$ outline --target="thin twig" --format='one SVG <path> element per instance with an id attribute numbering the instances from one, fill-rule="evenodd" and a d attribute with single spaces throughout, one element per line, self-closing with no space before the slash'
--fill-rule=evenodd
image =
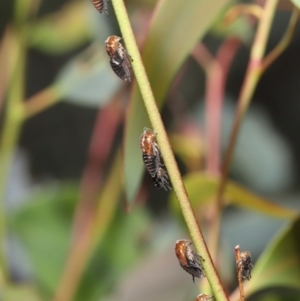
<path id="1" fill-rule="evenodd" d="M 54 86 L 50 86 L 35 94 L 24 102 L 23 104 L 22 102 L 23 116 L 24 119 L 28 119 L 37 114 L 45 110 L 53 105 L 58 102 L 61 98 L 61 94 L 58 87 Z"/>
<path id="2" fill-rule="evenodd" d="M 57 292 L 56 300 L 65 301 L 69 301 L 73 299 L 84 270 L 93 252 L 93 247 L 101 238 L 113 215 L 113 210 L 107 208 L 115 208 L 118 198 L 117 196 L 106 205 L 103 200 L 107 201 L 107 197 L 102 195 L 98 201 L 98 195 L 99 187 L 103 182 L 103 170 L 111 149 L 116 130 L 123 115 L 122 104 L 120 100 L 121 93 L 125 93 L 123 88 L 115 95 L 115 97 L 106 107 L 99 110 L 89 148 L 88 157 L 88 161 L 84 170 L 81 182 L 79 196 L 73 221 L 73 239 L 70 246 L 70 251 Z M 115 181 L 115 173 L 111 172 L 107 180 L 102 187 L 104 191 L 111 191 L 108 186 Z M 108 125 L 110 133 L 106 133 L 106 139 L 100 139 Z M 114 191 L 118 194 L 120 190 L 117 183 L 115 183 Z M 105 219 L 99 216 L 98 206 L 101 213 L 105 215 Z M 81 252 L 76 252 L 80 244 Z M 117 154 L 115 161 L 120 160 Z M 115 165 L 112 170 L 116 169 Z"/>
<path id="3" fill-rule="evenodd" d="M 121 162 L 121 153 L 119 150 L 115 157 L 109 174 L 103 186 L 103 188 L 97 202 L 97 208 L 95 209 L 91 218 L 85 225 L 85 227 L 79 235 L 77 235 L 77 243 L 76 247 L 72 247 L 71 253 L 66 264 L 66 268 L 63 273 L 62 278 L 53 301 L 69 301 L 73 300 L 81 276 L 86 266 L 91 255 L 94 251 L 97 244 L 104 236 L 116 211 L 116 207 L 118 203 L 122 184 L 120 173 L 122 165 Z"/>
<path id="4" fill-rule="evenodd" d="M 0 265 L 2 268 L 5 276 L 8 276 L 8 270 L 5 258 L 5 249 L 6 227 L 5 222 L 6 218 L 5 203 L 5 195 L 7 179 L 12 162 L 22 124 L 22 112 L 19 108 L 23 100 L 24 90 L 24 78 L 25 66 L 26 48 L 24 44 L 24 38 L 21 31 L 15 29 L 12 34 L 14 35 L 18 45 L 17 46 L 18 52 L 15 53 L 16 57 L 15 58 L 16 64 L 12 74 L 10 87 L 8 91 L 8 95 L 4 121 L 2 134 L 0 144 L 0 164 L 1 168 L 0 177 L 0 246 Z"/>
<path id="5" fill-rule="evenodd" d="M 240 297 L 240 301 L 245 301 L 244 290 L 243 285 L 242 270 L 242 266 L 240 265 L 239 264 L 241 260 L 240 255 L 240 247 L 238 244 L 235 248 L 235 254 L 237 270 L 238 281 L 239 285 Z"/>
<path id="6" fill-rule="evenodd" d="M 260 19 L 263 14 L 263 10 L 261 6 L 257 4 L 241 4 L 234 6 L 230 9 L 228 11 L 224 17 L 223 20 L 222 24 L 224 23 L 225 26 L 229 26 L 239 17 L 243 14 L 251 15 L 257 18 L 258 19 Z"/>
<path id="7" fill-rule="evenodd" d="M 217 200 L 220 205 L 222 202 L 222 198 L 226 184 L 236 142 L 241 123 L 251 101 L 252 96 L 254 92 L 261 75 L 261 70 L 260 68 L 267 42 L 273 18 L 275 13 L 278 0 L 267 0 L 261 17 L 259 23 L 258 28 L 251 51 L 250 58 L 243 86 L 242 87 L 238 102 L 238 106 L 234 122 L 229 141 L 229 145 L 225 155 L 225 157 L 222 169 L 222 175 L 217 194 Z"/>
<path id="8" fill-rule="evenodd" d="M 184 185 L 176 162 L 158 109 L 154 97 L 149 81 L 147 77 L 137 45 L 134 36 L 129 20 L 123 0 L 113 0 L 112 2 L 119 25 L 128 51 L 134 59 L 134 61 L 132 65 L 135 75 L 150 121 L 155 132 L 159 133 L 157 138 L 169 175 L 183 215 L 191 236 L 198 251 L 205 260 L 204 265 L 207 278 L 217 299 L 220 301 L 228 301 L 228 298 L 216 271 L 206 245 L 202 234 L 199 228 Z"/>
<path id="9" fill-rule="evenodd" d="M 280 41 L 277 45 L 265 58 L 262 62 L 261 67 L 261 72 L 263 72 L 280 56 L 290 43 L 295 32 L 296 27 L 299 19 L 299 10 L 298 8 L 294 6 L 290 19 L 288 26 L 285 33 Z"/>
<path id="10" fill-rule="evenodd" d="M 221 117 L 222 103 L 224 98 L 225 88 L 225 83 L 231 64 L 238 49 L 241 43 L 238 39 L 230 38 L 224 41 L 218 50 L 215 58 L 202 50 L 199 54 L 201 55 L 198 59 L 200 63 L 208 69 L 212 69 L 209 73 L 207 70 L 207 89 L 206 93 L 207 101 L 207 109 L 206 114 L 209 122 L 206 123 L 207 139 L 208 143 L 210 146 L 207 151 L 208 152 L 207 157 L 216 157 L 207 160 L 212 162 L 207 165 L 208 171 L 218 174 L 220 166 L 219 167 L 220 145 Z M 216 260 L 217 258 L 219 235 L 222 208 L 222 204 L 216 201 L 212 219 L 212 223 L 210 229 L 209 242 L 210 252 L 213 259 Z M 213 92 L 213 90 L 218 90 L 218 92 Z M 212 149 L 214 146 L 215 150 Z"/>
<path id="11" fill-rule="evenodd" d="M 205 122 L 206 142 L 206 170 L 211 173 L 215 174 L 219 174 L 220 164 L 220 127 L 222 104 L 224 93 L 224 81 L 221 67 L 218 61 L 217 61 L 203 44 L 198 44 L 193 51 L 192 55 L 202 67 L 206 74 L 205 104 L 205 114 L 206 118 Z"/>

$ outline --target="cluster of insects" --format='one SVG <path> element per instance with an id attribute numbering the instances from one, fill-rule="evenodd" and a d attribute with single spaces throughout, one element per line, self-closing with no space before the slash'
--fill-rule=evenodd
<path id="1" fill-rule="evenodd" d="M 129 54 L 120 42 L 122 38 L 114 35 L 109 36 L 105 42 L 106 51 L 110 58 L 110 64 L 112 69 L 118 77 L 124 81 L 131 82 L 131 75 L 130 68 L 131 70 L 131 65 L 130 61 L 133 61 Z M 107 16 L 109 15 L 108 10 L 108 6 L 109 0 L 91 0 L 92 3 L 97 10 L 101 13 L 105 11 Z"/>
<path id="2" fill-rule="evenodd" d="M 142 157 L 147 170 L 150 175 L 155 186 L 159 188 L 163 188 L 167 191 L 171 189 L 169 182 L 169 177 L 167 172 L 164 167 L 162 156 L 158 146 L 156 142 L 156 133 L 152 130 L 145 127 L 140 139 L 140 147 L 142 151 Z"/>
<path id="3" fill-rule="evenodd" d="M 167 191 L 171 189 L 169 182 L 169 177 L 167 172 L 164 167 L 163 160 L 160 150 L 156 141 L 156 133 L 152 130 L 145 127 L 140 138 L 140 147 L 142 151 L 142 157 L 147 170 L 151 177 L 156 187 L 163 188 Z M 131 82 L 131 61 L 133 61 L 130 55 L 123 46 L 120 41 L 123 38 L 113 35 L 107 38 L 105 42 L 106 51 L 110 58 L 110 64 L 112 69 L 118 77 L 124 81 Z M 188 240 L 177 240 L 175 247 L 175 252 L 181 267 L 193 277 L 193 282 L 195 282 L 195 277 L 199 278 L 206 277 L 201 261 L 205 261 L 201 256 L 191 249 L 192 242 Z M 253 266 L 250 252 L 246 251 L 241 253 L 240 254 L 240 260 L 237 264 L 237 267 L 244 279 L 250 280 Z M 90 0 L 99 13 L 105 12 L 108 17 L 108 4 L 110 0 Z M 203 294 L 199 294 L 196 299 L 196 301 L 206 301 L 214 297 Z"/>
<path id="4" fill-rule="evenodd" d="M 177 240 L 176 243 L 175 248 L 175 252 L 178 259 L 181 267 L 187 272 L 192 275 L 194 284 L 195 282 L 195 277 L 199 278 L 203 277 L 207 277 L 206 276 L 204 272 L 204 269 L 201 263 L 201 259 L 203 262 L 204 260 L 201 256 L 191 249 L 190 244 L 191 246 L 192 242 L 188 240 Z"/>
<path id="5" fill-rule="evenodd" d="M 245 251 L 240 253 L 240 260 L 237 265 L 237 269 L 241 269 L 242 277 L 245 279 L 250 280 L 251 278 L 251 273 L 253 266 L 250 252 L 249 251 Z"/>
<path id="6" fill-rule="evenodd" d="M 122 38 L 114 35 L 109 37 L 108 37 L 106 41 L 105 42 L 106 51 L 110 58 L 110 64 L 112 69 L 118 77 L 125 81 L 131 82 L 131 72 L 130 74 L 131 65 L 130 60 L 132 60 L 131 56 L 130 56 L 126 50 L 120 42 Z"/>
<path id="7" fill-rule="evenodd" d="M 103 11 L 104 10 L 107 16 L 109 15 L 108 10 L 108 4 L 110 0 L 91 0 L 92 3 L 99 13 L 102 13 Z"/>

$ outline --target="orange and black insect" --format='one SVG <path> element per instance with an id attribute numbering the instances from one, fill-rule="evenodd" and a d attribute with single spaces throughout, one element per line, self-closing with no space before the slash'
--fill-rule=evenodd
<path id="1" fill-rule="evenodd" d="M 125 81 L 127 81 L 131 82 L 131 72 L 130 74 L 131 65 L 130 60 L 132 60 L 131 56 L 128 54 L 126 50 L 120 42 L 122 38 L 114 35 L 109 37 L 108 37 L 106 41 L 105 42 L 106 47 L 106 51 L 110 58 L 110 64 L 113 70 L 118 77 Z"/>
<path id="2" fill-rule="evenodd" d="M 109 15 L 108 10 L 108 4 L 110 0 L 91 0 L 91 1 L 94 6 L 98 11 L 98 12 L 102 13 L 103 11 L 104 10 L 107 16 Z"/>
<path id="3" fill-rule="evenodd" d="M 190 244 L 191 246 L 192 242 L 187 240 L 177 240 L 175 247 L 175 252 L 178 259 L 181 267 L 187 272 L 193 276 L 193 281 L 195 284 L 195 277 L 199 278 L 202 277 L 206 277 L 204 270 L 204 269 L 201 263 L 201 259 L 204 260 L 201 256 L 191 249 Z"/>
<path id="4" fill-rule="evenodd" d="M 251 278 L 251 273 L 253 266 L 250 252 L 249 251 L 245 251 L 240 253 L 240 260 L 238 263 L 237 267 L 241 269 L 242 273 L 242 277 L 245 279 L 250 280 Z"/>
<path id="5" fill-rule="evenodd" d="M 142 155 L 146 168 L 150 175 L 155 186 L 159 188 L 163 187 L 167 191 L 171 189 L 169 182 L 169 177 L 167 172 L 164 167 L 162 156 L 158 146 L 156 142 L 156 134 L 151 129 L 145 128 L 140 138 L 140 147 L 142 151 Z"/>
<path id="6" fill-rule="evenodd" d="M 199 294 L 196 299 L 196 301 L 207 301 L 212 298 L 214 297 L 212 296 L 203 294 Z"/>

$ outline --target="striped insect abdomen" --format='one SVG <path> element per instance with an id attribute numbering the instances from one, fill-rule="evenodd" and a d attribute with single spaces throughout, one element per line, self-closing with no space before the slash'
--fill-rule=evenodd
<path id="1" fill-rule="evenodd" d="M 108 4 L 106 4 L 110 1 L 108 0 L 91 0 L 91 1 L 93 5 L 97 10 L 97 11 L 101 13 L 102 13 L 104 9 L 105 11 L 107 16 L 109 15 L 108 12 Z"/>

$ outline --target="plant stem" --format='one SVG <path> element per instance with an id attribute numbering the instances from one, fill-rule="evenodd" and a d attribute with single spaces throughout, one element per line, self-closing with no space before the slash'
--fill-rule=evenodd
<path id="1" fill-rule="evenodd" d="M 199 64 L 204 69 L 206 77 L 205 100 L 205 126 L 206 152 L 206 171 L 213 174 L 218 175 L 220 167 L 220 128 L 221 116 L 224 93 L 224 78 L 222 69 L 219 63 L 206 47 L 201 43 L 194 48 L 192 55 Z"/>
<path id="2" fill-rule="evenodd" d="M 239 287 L 240 297 L 240 301 L 245 301 L 245 297 L 242 279 L 242 268 L 239 264 L 241 260 L 240 255 L 240 247 L 238 244 L 235 248 L 235 256 L 236 260 L 237 272 Z"/>
<path id="3" fill-rule="evenodd" d="M 45 110 L 58 102 L 61 98 L 61 94 L 59 88 L 54 85 L 46 88 L 41 91 L 37 93 L 21 104 L 23 107 L 23 115 L 24 113 L 23 119 L 27 119 Z"/>
<path id="4" fill-rule="evenodd" d="M 233 128 L 231 132 L 228 149 L 227 149 L 222 170 L 222 176 L 217 194 L 217 201 L 220 207 L 222 204 L 222 198 L 226 185 L 229 170 L 241 122 L 250 103 L 257 84 L 262 73 L 261 69 L 261 65 L 267 42 L 272 22 L 275 12 L 278 0 L 267 0 L 261 16 L 253 45 L 251 51 L 250 58 L 243 86 L 239 98 L 237 111 L 235 117 Z"/>
<path id="5" fill-rule="evenodd" d="M 123 0 L 113 0 L 112 2 L 119 25 L 128 51 L 134 60 L 132 64 L 136 79 L 139 86 L 146 109 L 151 123 L 155 132 L 159 133 L 157 138 L 172 184 L 183 214 L 186 223 L 196 248 L 201 255 L 205 260 L 203 263 L 207 277 L 215 297 L 219 301 L 224 301 L 228 299 L 221 282 L 218 276 L 207 248 L 205 243 L 204 238 L 198 225 L 193 211 L 185 188 L 167 136 L 149 81 L 146 74 L 130 23 Z"/>
<path id="6" fill-rule="evenodd" d="M 90 218 L 81 230 L 80 235 L 77 235 L 76 246 L 73 245 L 69 255 L 68 260 L 55 296 L 52 301 L 69 301 L 73 300 L 81 277 L 91 255 L 107 231 L 115 213 L 122 187 L 122 182 L 120 172 L 122 167 L 121 160 L 121 153 L 119 150 L 116 154 L 108 176 L 103 186 L 103 189 L 97 201 L 97 207 Z"/>
<path id="7" fill-rule="evenodd" d="M 22 116 L 21 104 L 23 100 L 24 90 L 24 78 L 25 60 L 26 52 L 22 35 L 22 33 L 17 30 L 11 31 L 13 33 L 18 51 L 15 53 L 17 57 L 15 66 L 9 87 L 7 103 L 2 134 L 0 144 L 0 164 L 1 168 L 0 177 L 0 240 L 1 244 L 0 253 L 0 264 L 3 269 L 4 275 L 8 276 L 8 271 L 5 258 L 5 239 L 6 233 L 5 218 L 6 214 L 5 207 L 5 202 L 6 184 L 15 150 L 21 127 L 23 119 Z"/>
<path id="8" fill-rule="evenodd" d="M 299 16 L 299 9 L 296 7 L 294 7 L 291 16 L 289 24 L 287 30 L 278 44 L 265 58 L 262 63 L 261 68 L 261 72 L 264 72 L 282 53 L 287 47 L 291 41 L 295 31 L 298 22 Z"/>

